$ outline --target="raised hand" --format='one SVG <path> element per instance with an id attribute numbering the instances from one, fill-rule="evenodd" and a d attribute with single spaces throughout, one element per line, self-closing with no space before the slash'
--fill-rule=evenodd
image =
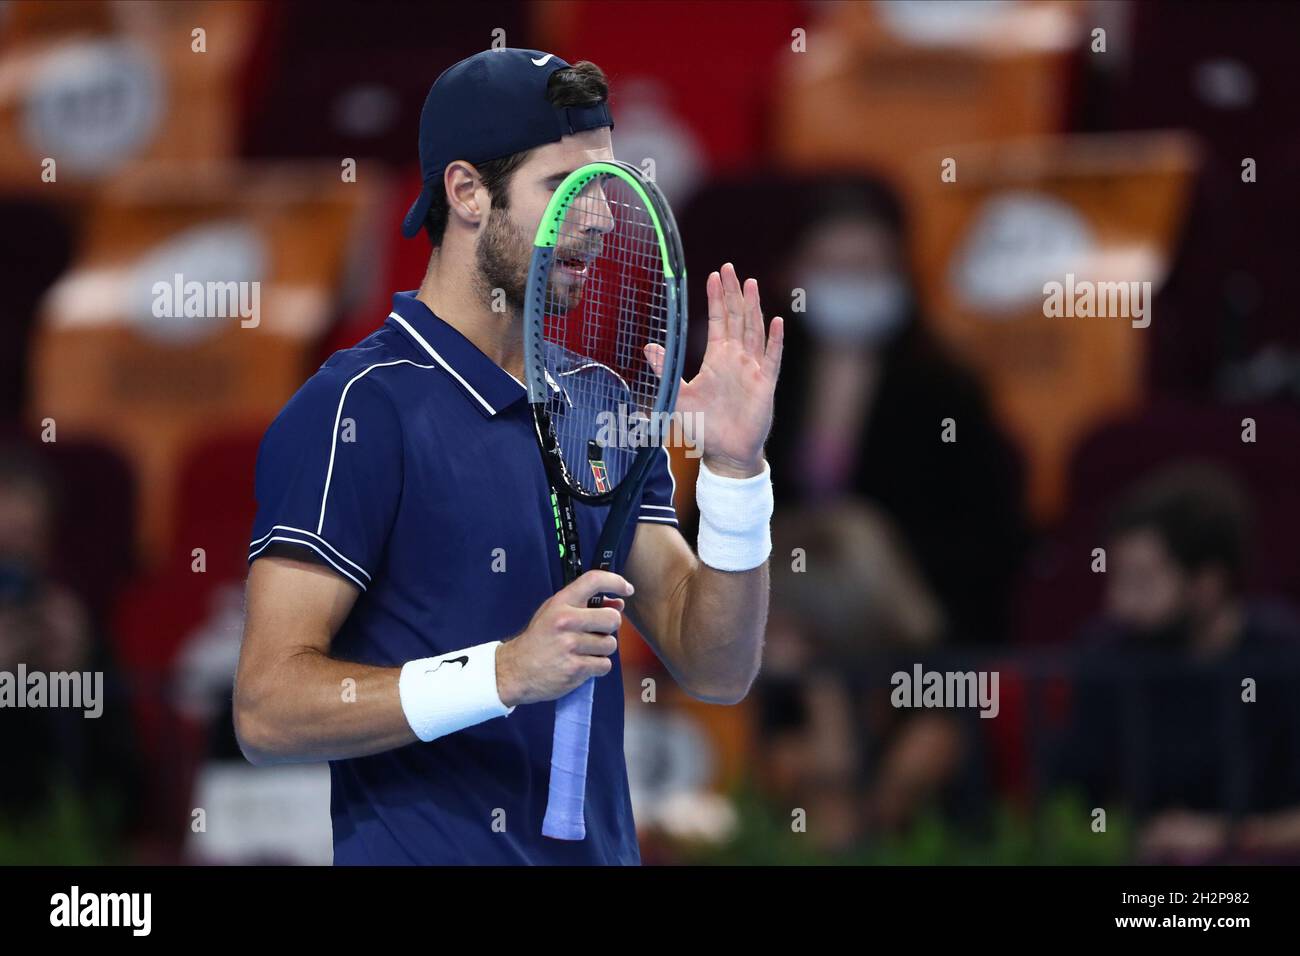
<path id="1" fill-rule="evenodd" d="M 709 319 L 707 348 L 698 375 L 681 385 L 676 408 L 681 414 L 698 416 L 697 430 L 705 463 L 712 472 L 729 477 L 749 477 L 762 472 L 762 451 L 772 423 L 774 392 L 780 366 L 784 335 L 783 319 L 775 316 L 765 332 L 757 281 L 751 277 L 742 286 L 731 262 L 709 275 L 706 285 Z M 664 357 L 661 346 L 647 346 L 646 355 L 656 373 L 662 372 Z"/>

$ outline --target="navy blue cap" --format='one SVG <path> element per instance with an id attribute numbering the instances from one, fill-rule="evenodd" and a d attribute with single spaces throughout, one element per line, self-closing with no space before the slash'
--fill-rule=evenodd
<path id="1" fill-rule="evenodd" d="M 402 233 L 409 238 L 419 233 L 435 194 L 444 190 L 443 177 L 446 166 L 457 159 L 479 164 L 560 140 L 563 136 L 614 124 L 606 101 L 587 107 L 554 107 L 545 97 L 550 74 L 571 65 L 557 56 L 535 50 L 504 48 L 482 51 L 449 67 L 434 83 L 422 108 L 418 146 L 424 187 L 403 221 Z"/>

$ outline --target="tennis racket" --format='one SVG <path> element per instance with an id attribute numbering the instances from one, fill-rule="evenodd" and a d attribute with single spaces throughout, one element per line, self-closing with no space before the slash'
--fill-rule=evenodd
<path id="1" fill-rule="evenodd" d="M 549 483 L 564 584 L 570 583 L 584 571 L 573 501 L 610 507 L 594 550 L 593 568 L 611 570 L 654 456 L 658 454 L 676 398 L 686 337 L 685 263 L 675 221 L 659 189 L 631 165 L 615 161 L 590 163 L 570 173 L 553 194 L 537 231 L 527 283 L 524 321 L 526 386 Z M 584 805 L 594 677 L 557 701 L 548 802 L 541 832 L 552 839 L 580 840 L 585 837 Z M 662 374 L 653 371 L 648 350 L 661 351 Z M 601 607 L 604 598 L 595 596 L 590 606 Z"/>

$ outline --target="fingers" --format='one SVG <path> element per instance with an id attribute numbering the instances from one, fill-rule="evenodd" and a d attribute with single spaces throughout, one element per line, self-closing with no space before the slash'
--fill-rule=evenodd
<path id="1" fill-rule="evenodd" d="M 709 343 L 730 339 L 743 340 L 744 330 L 745 299 L 733 263 L 725 263 L 721 271 L 710 274 L 706 284 L 706 293 L 708 301 L 709 329 Z"/>
<path id="2" fill-rule="evenodd" d="M 757 359 L 763 356 L 764 332 L 763 320 L 757 280 L 751 278 L 746 280 L 743 289 L 744 311 L 744 337 L 743 344 L 746 351 Z"/>
<path id="3" fill-rule="evenodd" d="M 570 689 L 577 687 L 588 679 L 602 677 L 610 673 L 613 666 L 611 658 L 607 656 L 587 655 L 575 655 L 569 659 L 570 663 L 568 673 L 571 683 Z"/>
<path id="4" fill-rule="evenodd" d="M 662 346 L 656 343 L 648 343 L 644 348 L 645 357 L 652 370 L 657 377 L 662 378 L 663 370 L 666 357 L 666 351 Z"/>
<path id="5" fill-rule="evenodd" d="M 618 643 L 616 637 L 611 633 L 598 634 L 594 633 L 579 633 L 574 635 L 570 649 L 571 653 L 580 655 L 607 658 L 613 655 L 617 649 Z"/>
<path id="6" fill-rule="evenodd" d="M 598 594 L 607 594 L 619 597 L 631 597 L 634 592 L 633 586 L 625 578 L 611 571 L 592 570 L 583 574 L 555 595 L 564 603 L 573 607 L 585 608 L 590 598 Z"/>
<path id="7" fill-rule="evenodd" d="M 726 263 L 721 270 L 721 279 L 726 317 L 726 329 L 727 337 L 739 341 L 744 341 L 745 300 L 733 263 Z"/>
<path id="8" fill-rule="evenodd" d="M 656 343 L 648 343 L 644 348 L 644 353 L 648 363 L 656 376 L 662 382 L 666 357 L 666 352 L 664 348 Z M 679 406 L 682 402 L 681 390 L 687 390 L 689 386 L 685 379 L 681 378 L 679 382 Z"/>
<path id="9" fill-rule="evenodd" d="M 721 341 L 726 338 L 726 312 L 723 297 L 721 275 L 716 271 L 710 274 L 706 282 L 707 311 L 709 320 L 708 329 L 708 345 Z"/>
<path id="10" fill-rule="evenodd" d="M 618 648 L 618 641 L 612 633 L 595 633 L 579 632 L 564 634 L 563 639 L 564 656 L 560 669 L 568 689 L 576 687 L 588 678 L 604 676 L 612 671 L 613 663 L 611 658 Z"/>
<path id="11" fill-rule="evenodd" d="M 732 263 L 725 263 L 721 270 L 710 274 L 706 283 L 709 321 L 709 343 L 732 338 L 741 343 L 746 352 L 758 360 L 770 360 L 779 365 L 779 346 L 774 356 L 765 351 L 765 342 L 769 349 L 771 344 L 765 332 L 758 282 L 751 277 L 742 285 Z"/>
<path id="12" fill-rule="evenodd" d="M 765 375 L 773 379 L 778 376 L 782 357 L 784 341 L 784 320 L 778 316 L 772 319 L 769 327 L 767 343 L 762 362 Z"/>
<path id="13" fill-rule="evenodd" d="M 566 608 L 556 620 L 557 626 L 563 630 L 577 632 L 599 634 L 611 634 L 617 632 L 622 622 L 622 613 L 613 607 L 580 608 Z"/>

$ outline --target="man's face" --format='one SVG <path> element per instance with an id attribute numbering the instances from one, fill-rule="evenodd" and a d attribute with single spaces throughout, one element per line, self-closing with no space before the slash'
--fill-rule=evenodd
<path id="1" fill-rule="evenodd" d="M 509 201 L 506 209 L 494 204 L 477 242 L 476 254 L 481 280 L 490 297 L 493 289 L 501 288 L 512 313 L 521 314 L 524 305 L 526 279 L 536 232 L 553 192 L 570 172 L 590 162 L 614 159 L 609 128 L 600 128 L 568 136 L 559 141 L 535 149 L 511 177 L 508 184 Z M 576 274 L 570 277 L 561 268 L 552 283 L 564 283 L 564 287 L 552 291 L 567 298 L 580 296 L 581 277 Z M 560 248 L 556 253 L 563 259 L 570 250 Z"/>
<path id="2" fill-rule="evenodd" d="M 1135 632 L 1146 634 L 1163 633 L 1185 621 L 1191 608 L 1191 582 L 1189 574 L 1175 562 L 1157 533 L 1148 529 L 1138 529 L 1121 534 L 1115 539 L 1109 550 L 1106 599 L 1107 611 L 1113 619 Z"/>

